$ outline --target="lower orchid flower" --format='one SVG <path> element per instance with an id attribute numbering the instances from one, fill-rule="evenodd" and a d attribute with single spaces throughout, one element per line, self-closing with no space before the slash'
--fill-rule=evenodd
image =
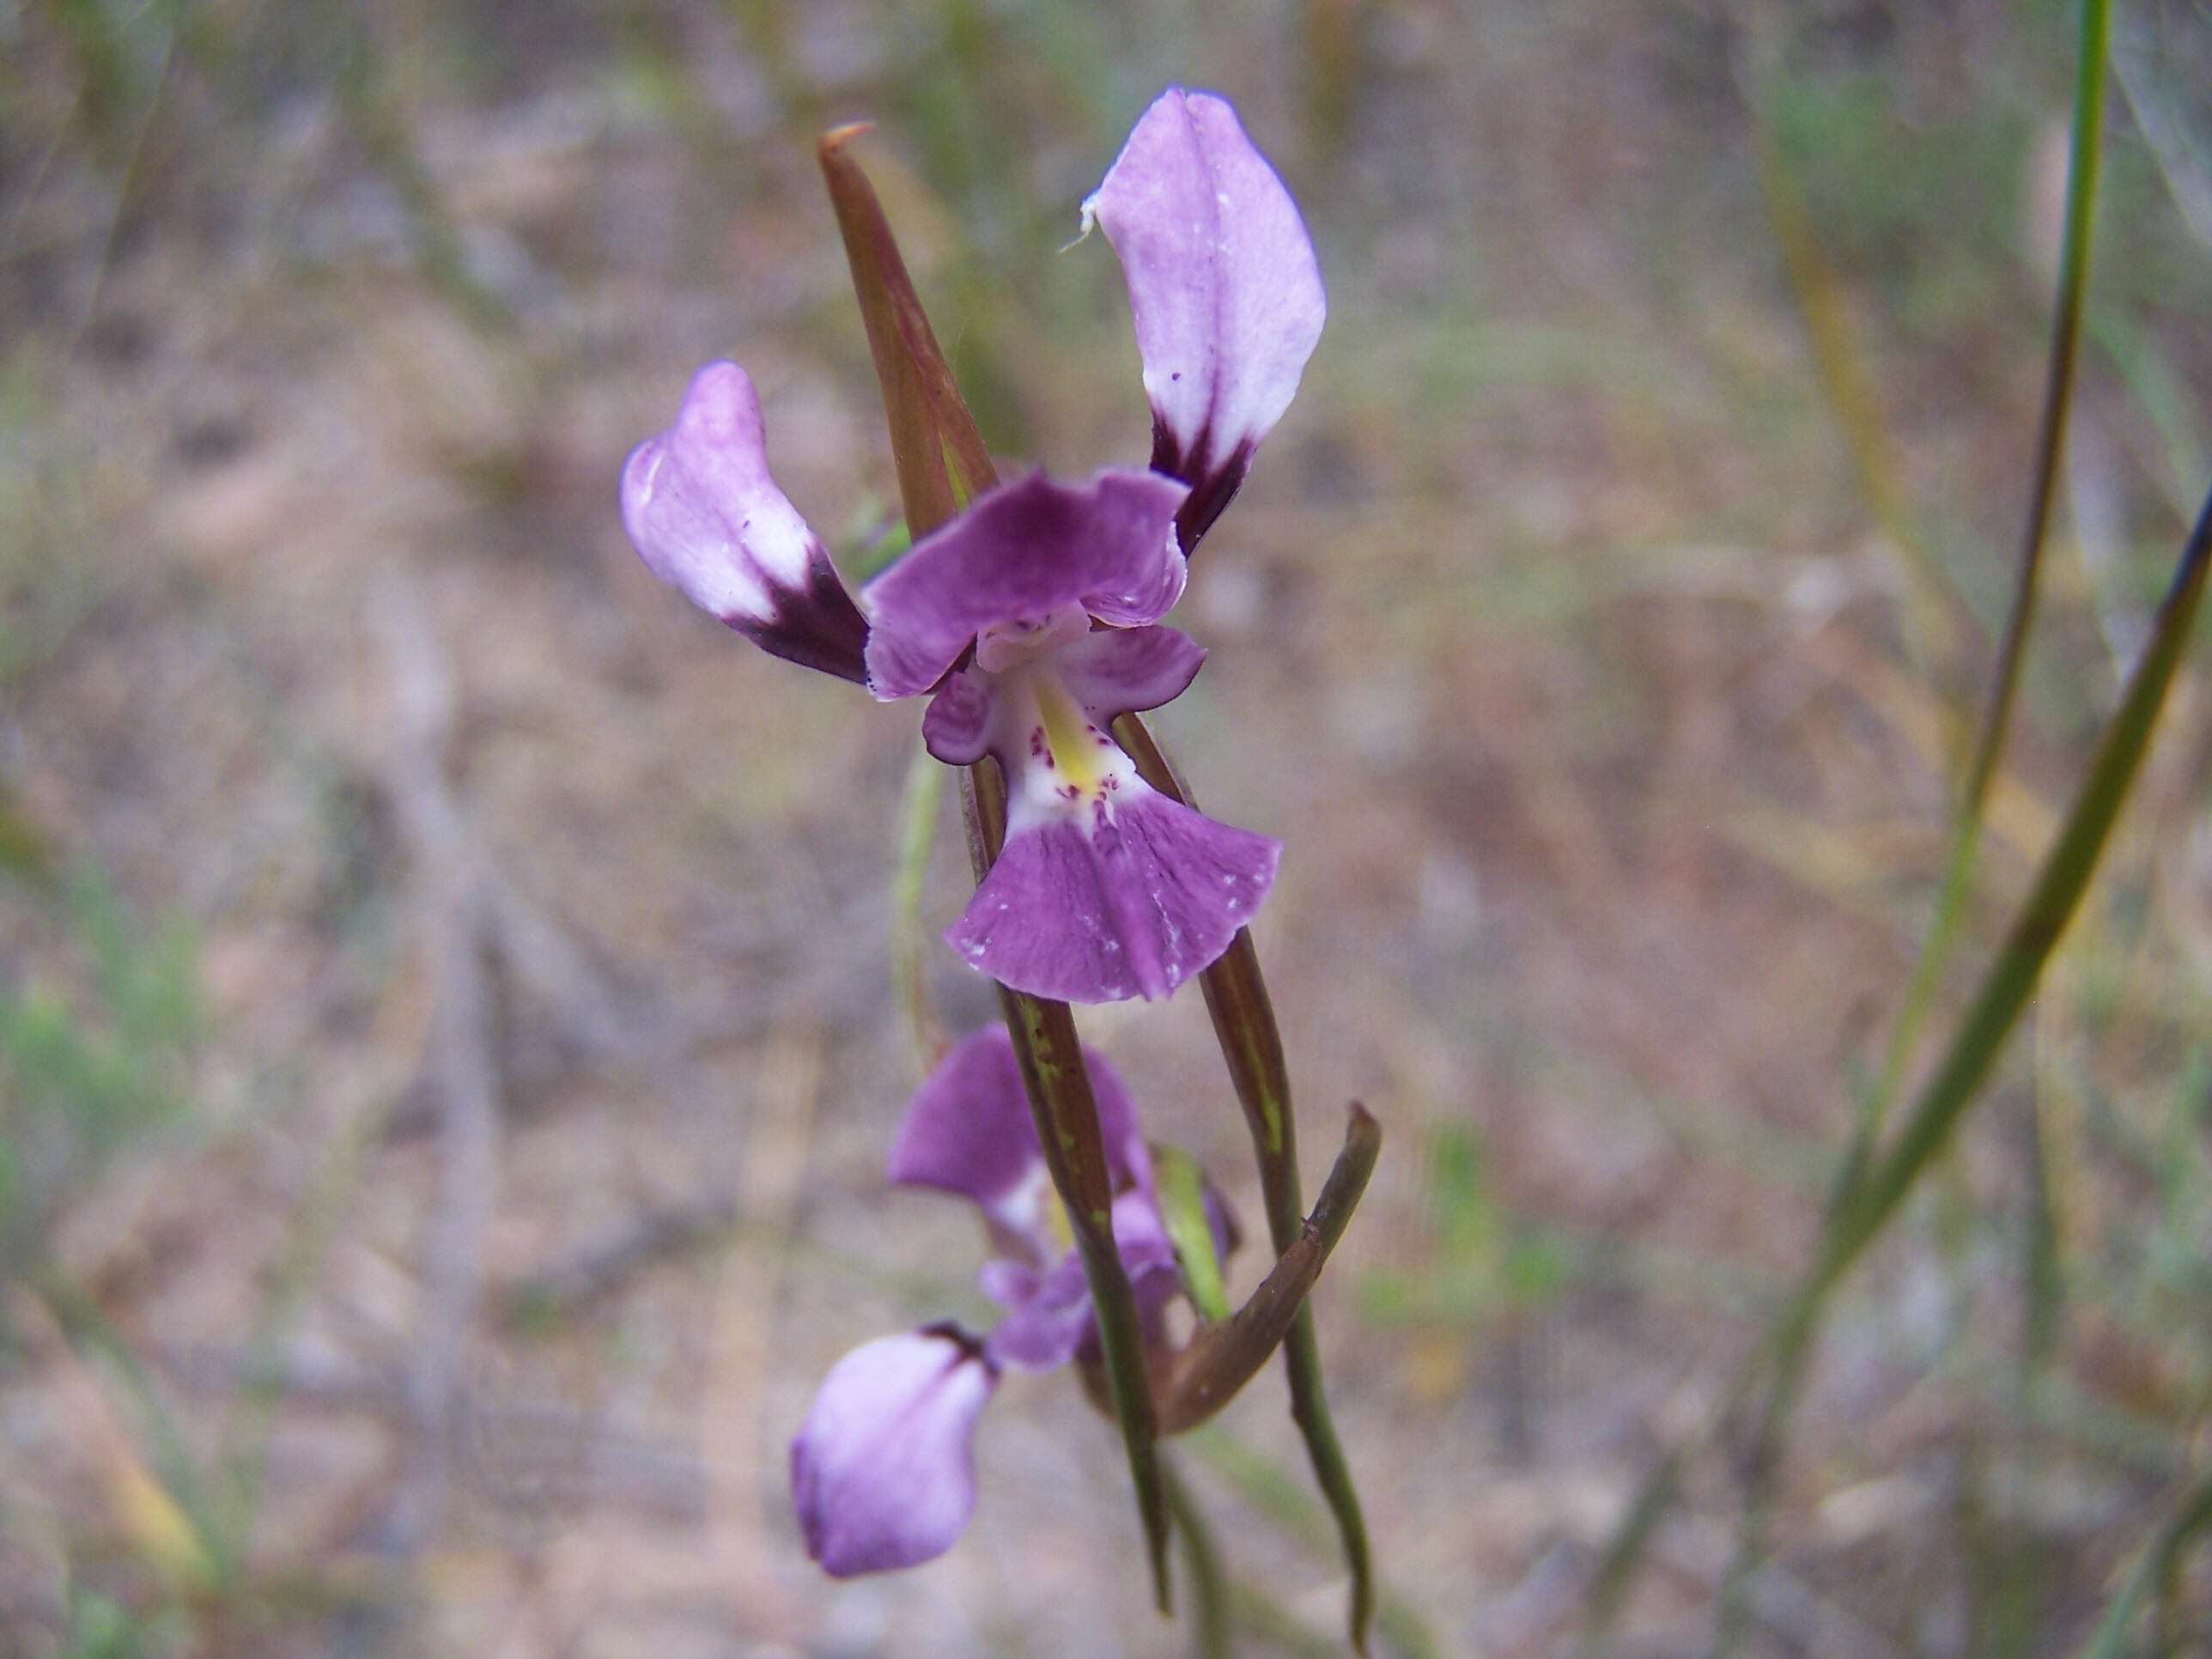
<path id="1" fill-rule="evenodd" d="M 1285 410 L 1318 337 L 1325 305 L 1312 249 L 1288 193 L 1222 100 L 1172 88 L 1147 111 L 1083 216 L 1103 228 L 1124 264 L 1154 424 L 1153 470 L 1110 469 L 1073 486 L 1036 474 L 985 491 L 852 599 L 814 534 L 769 475 L 758 396 L 741 368 L 718 362 L 696 374 L 673 426 L 632 453 L 621 484 L 624 526 L 652 570 L 771 653 L 861 683 L 881 701 L 931 696 L 923 735 L 931 753 L 951 765 L 997 759 L 1010 803 L 1004 851 L 947 939 L 968 963 L 1005 986 L 1042 998 L 1090 1003 L 1164 996 L 1218 958 L 1270 891 L 1281 848 L 1268 837 L 1221 824 L 1150 788 L 1109 732 L 1115 719 L 1166 704 L 1189 686 L 1206 653 L 1161 619 L 1183 591 L 1187 554 L 1237 490 L 1259 443 Z"/>
<path id="2" fill-rule="evenodd" d="M 835 1577 L 917 1565 L 948 1550 L 967 1524 L 975 1499 L 972 1441 L 978 1419 L 1006 1368 L 1042 1372 L 1095 1354 L 1096 1334 L 1081 1264 L 1065 1240 L 1011 1042 L 1001 1028 L 968 1036 L 937 1067 L 911 1102 L 888 1164 L 892 1183 L 938 1189 L 971 1201 L 982 1217 L 994 1253 L 979 1276 L 985 1293 L 1004 1310 L 997 1325 L 982 1338 L 946 1323 L 875 1340 L 849 1352 L 830 1370 L 790 1450 L 793 1498 L 811 1556 Z M 1135 1293 L 1148 1348 L 1165 1344 L 1167 1309 L 1182 1289 L 1182 1279 L 1153 1187 L 1152 1161 L 1125 1087 L 1106 1061 L 1085 1051 L 1116 1189 L 1111 1216 L 1115 1243 Z M 1234 1233 L 1225 1211 L 1209 1192 L 1206 1209 L 1218 1252 L 1230 1249 Z"/>

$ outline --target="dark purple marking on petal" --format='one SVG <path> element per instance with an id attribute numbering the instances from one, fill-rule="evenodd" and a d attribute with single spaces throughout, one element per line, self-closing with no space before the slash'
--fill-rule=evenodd
<path id="1" fill-rule="evenodd" d="M 977 1419 L 996 1386 L 998 1370 L 980 1342 L 953 1327 L 939 1326 L 867 1343 L 842 1358 L 826 1376 L 789 1453 L 793 1502 L 811 1559 L 838 1577 L 913 1566 L 945 1553 L 964 1529 L 975 1501 L 972 1439 Z"/>
<path id="2" fill-rule="evenodd" d="M 871 627 L 865 650 L 870 690 L 884 701 L 913 696 L 932 690 L 988 627 L 1042 623 L 1066 605 L 1079 603 L 1090 614 L 1117 625 L 1149 624 L 1170 608 L 1181 592 L 1185 571 L 1171 529 L 1187 491 L 1173 479 L 1124 468 L 1103 471 L 1085 485 L 1062 485 L 1037 472 L 991 491 L 921 542 L 862 591 Z"/>
<path id="3" fill-rule="evenodd" d="M 711 363 L 694 376 L 673 427 L 637 446 L 624 465 L 620 495 L 624 528 L 648 568 L 702 608 L 774 655 L 859 682 L 865 680 L 865 623 L 821 545 L 769 475 L 759 400 L 750 380 L 737 364 Z"/>
<path id="4" fill-rule="evenodd" d="M 1220 823 L 1133 781 L 1084 821 L 1050 817 L 1010 834 L 1002 854 L 963 916 L 945 936 L 963 959 L 997 981 L 1034 995 L 1088 1004 L 1164 996 L 1216 960 L 1256 912 L 1272 885 L 1281 849 L 1275 840 Z"/>
<path id="5" fill-rule="evenodd" d="M 1249 471 L 1256 441 L 1242 442 L 1217 461 L 1213 455 L 1211 429 L 1202 431 L 1187 451 L 1156 417 L 1152 464 L 1154 469 L 1193 484 L 1192 493 L 1176 515 L 1178 543 L 1187 556 L 1236 497 Z"/>
<path id="6" fill-rule="evenodd" d="M 1162 624 L 1139 628 L 1097 629 L 1059 650 L 1052 664 L 1062 684 L 1095 725 L 1104 728 L 1121 714 L 1152 709 L 1171 701 L 1188 687 L 1206 659 L 1205 650 L 1181 631 Z"/>
<path id="7" fill-rule="evenodd" d="M 1085 223 L 1103 227 L 1125 270 L 1146 391 L 1155 415 L 1154 466 L 1193 485 L 1193 498 L 1178 516 L 1178 531 L 1187 554 L 1236 493 L 1255 449 L 1287 408 L 1322 331 L 1327 307 L 1316 259 L 1297 210 L 1280 179 L 1245 134 L 1231 106 L 1217 96 L 1170 88 L 1141 117 L 1100 187 L 1084 204 Z"/>

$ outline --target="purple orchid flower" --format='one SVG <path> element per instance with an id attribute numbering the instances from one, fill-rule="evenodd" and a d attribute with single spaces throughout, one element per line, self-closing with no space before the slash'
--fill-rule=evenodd
<path id="1" fill-rule="evenodd" d="M 1288 192 L 1221 99 L 1171 88 L 1149 108 L 1082 216 L 1103 228 L 1124 266 L 1154 427 L 1152 471 L 1111 468 L 1076 486 L 1034 474 L 987 492 L 865 587 L 856 606 L 815 537 L 769 473 L 758 398 L 742 368 L 718 362 L 695 376 L 675 425 L 632 453 L 621 486 L 625 528 L 653 572 L 771 653 L 860 682 L 883 701 L 931 695 L 923 735 L 932 755 L 954 766 L 995 757 L 1006 776 L 1010 808 L 1005 850 L 947 939 L 973 965 L 999 982 L 1039 997 L 1091 1003 L 1165 996 L 1218 957 L 1271 890 L 1281 848 L 1273 839 L 1219 823 L 1151 789 L 1108 732 L 1114 719 L 1167 703 L 1190 684 L 1206 653 L 1161 619 L 1182 592 L 1188 554 L 1239 488 L 1258 445 L 1290 403 L 1326 311 L 1315 254 Z"/>
<path id="2" fill-rule="evenodd" d="M 944 1323 L 862 1345 L 830 1369 L 791 1449 L 792 1494 L 811 1556 L 835 1577 L 913 1566 L 945 1552 L 965 1527 L 975 1501 L 972 1440 L 978 1419 L 1005 1369 L 1047 1371 L 1096 1349 L 1091 1307 L 1079 1259 L 1065 1241 L 1011 1041 L 1001 1027 L 969 1036 L 937 1067 L 910 1103 L 888 1164 L 892 1183 L 940 1190 L 973 1202 L 984 1221 L 993 1253 L 979 1282 L 1004 1315 L 985 1338 Z M 1134 1291 L 1148 1346 L 1165 1341 L 1165 1312 L 1183 1283 L 1154 1194 L 1151 1160 L 1125 1086 L 1104 1060 L 1085 1050 L 1116 1193 L 1110 1215 L 1116 1244 Z M 1218 1249 L 1226 1253 L 1235 1239 L 1227 1212 L 1209 1192 L 1207 1206 Z"/>

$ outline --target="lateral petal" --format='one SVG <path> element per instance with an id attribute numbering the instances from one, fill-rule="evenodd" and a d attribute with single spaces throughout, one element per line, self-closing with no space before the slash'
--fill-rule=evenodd
<path id="1" fill-rule="evenodd" d="M 863 681 L 866 624 L 819 542 L 769 475 L 758 395 L 742 368 L 720 361 L 700 370 L 690 383 L 673 427 L 639 445 L 625 462 L 620 491 L 622 516 L 629 538 L 649 568 L 708 612 L 773 654 L 854 681 Z"/>
<path id="2" fill-rule="evenodd" d="M 811 1558 L 833 1576 L 842 1577 L 915 1565 L 940 1555 L 957 1540 L 972 1514 L 975 1494 L 972 1439 L 978 1417 L 994 1389 L 998 1373 L 978 1342 L 951 1327 L 933 1328 L 872 1341 L 844 1356 L 826 1376 L 789 1453 L 793 1502 Z"/>
<path id="3" fill-rule="evenodd" d="M 1063 684 L 1096 724 L 1105 727 L 1121 714 L 1152 709 L 1173 700 L 1189 686 L 1206 659 L 1206 651 L 1180 630 L 1160 624 L 1146 627 L 1097 629 L 1060 649 L 1053 665 Z"/>

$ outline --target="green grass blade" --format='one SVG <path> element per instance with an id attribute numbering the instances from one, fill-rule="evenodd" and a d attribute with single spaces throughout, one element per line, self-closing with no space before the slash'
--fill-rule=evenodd
<path id="1" fill-rule="evenodd" d="M 2212 556 L 2212 495 L 2207 496 L 2122 701 L 2103 732 L 2087 776 L 2039 875 L 1941 1062 L 1887 1152 L 1866 1154 L 1856 1177 L 1831 1207 L 1816 1262 L 1729 1390 L 1729 1410 L 1741 1402 L 1769 1364 L 1785 1375 L 1817 1332 L 1828 1294 L 1886 1225 L 1948 1136 L 1988 1075 L 2081 898 L 2144 755 L 2197 617 Z M 1601 1639 L 1619 1614 L 1655 1529 L 1679 1490 L 1680 1463 L 1705 1441 L 1701 1434 L 1662 1462 L 1610 1541 L 1589 1591 L 1588 1626 L 1595 1639 Z"/>
<path id="2" fill-rule="evenodd" d="M 2212 1527 L 2212 1478 L 2199 1484 L 2142 1552 L 2091 1638 L 2081 1650 L 2081 1659 L 2130 1659 L 2138 1650 L 2130 1642 L 2130 1629 L 2145 1604 L 2154 1600 L 2179 1567 L 2183 1553 L 2197 1534 Z"/>
<path id="3" fill-rule="evenodd" d="M 1852 1255 L 1876 1233 L 1978 1086 L 2080 895 L 2077 884 L 2002 1021 L 1983 1034 L 1988 1047 L 1967 1053 L 1966 1081 L 1954 1100 L 1917 1120 L 1936 1131 L 1911 1164 L 1869 1163 L 1943 980 L 1970 896 L 1987 799 L 2010 732 L 2027 640 L 2032 633 L 2075 378 L 2094 228 L 2110 33 L 2110 0 L 2082 0 L 2063 250 L 2026 520 L 2015 568 L 2015 581 L 1988 696 L 1960 782 L 1935 914 L 1899 1007 L 1877 1083 L 1863 1105 L 1858 1136 L 1827 1217 L 1829 1240 L 1856 1238 Z M 1731 1654 L 1743 1632 L 1747 1588 L 1764 1552 L 1765 1527 L 1831 1277 L 1815 1281 L 1778 1327 L 1773 1379 L 1753 1447 L 1736 1546 L 1716 1617 L 1715 1654 Z M 1873 1181 L 1896 1183 L 1869 1232 L 1858 1232 Z M 2133 775 L 2131 757 L 2104 818 L 2106 829 Z M 2080 878 L 2084 884 L 2104 836 L 2100 830 Z M 1914 1148 L 1910 1131 L 1899 1152 Z"/>
<path id="4" fill-rule="evenodd" d="M 1232 1601 L 1214 1535 L 1200 1508 L 1171 1460 L 1162 1459 L 1159 1470 L 1168 1506 L 1182 1547 L 1194 1604 L 1193 1650 L 1197 1659 L 1229 1659 L 1234 1651 Z"/>
<path id="5" fill-rule="evenodd" d="M 2212 549 L 2212 497 L 2207 498 L 2119 708 L 2112 717 L 2057 838 L 1939 1066 L 1920 1094 L 1893 1146 L 1873 1164 L 1835 1218 L 1808 1292 L 1815 1298 L 1837 1280 L 1881 1231 L 1949 1133 L 1987 1076 L 2082 896 L 2136 775 L 2197 613 Z"/>
<path id="6" fill-rule="evenodd" d="M 1935 1002 L 1970 892 L 1987 797 L 2009 734 L 2026 644 L 2033 625 L 2075 377 L 2094 230 L 2110 39 L 2110 0 L 2082 0 L 2062 257 L 2027 517 L 2015 574 L 2015 586 L 1984 714 L 1964 774 L 1948 842 L 1936 913 L 1902 1000 L 1869 1113 L 1878 1130 L 1903 1084 L 1904 1073 Z"/>

